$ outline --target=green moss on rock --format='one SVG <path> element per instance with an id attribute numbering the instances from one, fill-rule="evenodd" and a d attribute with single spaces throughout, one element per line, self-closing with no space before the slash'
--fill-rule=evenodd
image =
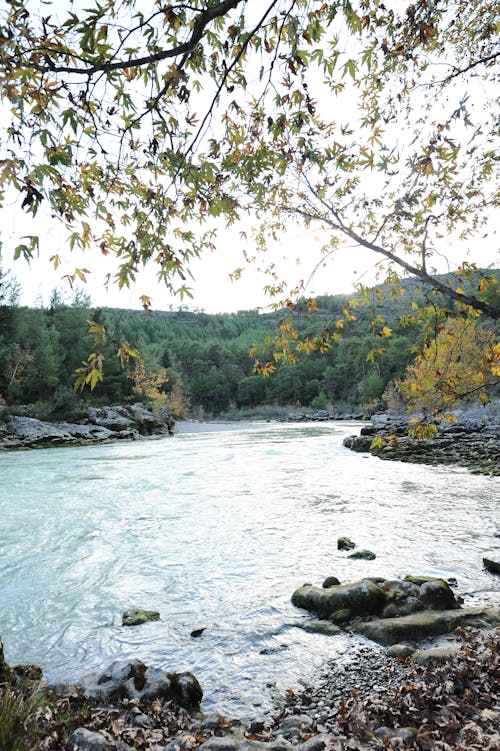
<path id="1" fill-rule="evenodd" d="M 160 621 L 160 613 L 157 611 L 153 611 L 137 608 L 133 608 L 124 612 L 122 616 L 122 626 L 131 626 L 140 625 L 146 622 L 155 621 Z"/>
<path id="2" fill-rule="evenodd" d="M 427 638 L 451 632 L 459 626 L 468 625 L 479 627 L 495 626 L 500 624 L 500 611 L 491 609 L 471 608 L 435 611 L 427 610 L 398 618 L 377 619 L 367 622 L 356 623 L 355 631 L 383 645 L 391 645 L 406 641 L 418 642 Z"/>

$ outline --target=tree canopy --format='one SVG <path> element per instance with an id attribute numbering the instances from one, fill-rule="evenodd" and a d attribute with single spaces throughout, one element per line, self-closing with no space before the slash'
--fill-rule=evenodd
<path id="1" fill-rule="evenodd" d="M 491 214 L 497 203 L 497 176 L 495 84 L 498 68 L 498 8 L 494 0 L 417 0 L 413 3 L 372 0 L 262 0 L 195 0 L 171 5 L 159 0 L 103 0 L 70 3 L 9 0 L 0 12 L 0 76 L 2 108 L 0 179 L 1 203 L 18 202 L 34 221 L 15 251 L 16 257 L 44 253 L 57 268 L 60 254 L 46 247 L 36 221 L 51 215 L 67 226 L 69 247 L 87 250 L 89 261 L 95 252 L 116 257 L 116 283 L 127 287 L 144 264 L 155 264 L 159 278 L 180 295 L 189 294 L 189 263 L 206 248 L 216 248 L 216 229 L 246 219 L 241 238 L 250 256 L 294 221 L 328 229 L 327 256 L 344 242 L 367 248 L 388 264 L 389 272 L 401 269 L 439 287 L 432 274 L 435 255 L 447 252 L 447 241 L 480 243 L 491 228 Z M 441 289 L 448 296 L 496 319 L 500 311 L 476 294 L 465 293 L 459 282 Z M 269 292 L 286 297 L 291 295 L 270 267 Z M 85 280 L 87 268 L 75 268 L 69 281 Z M 147 309 L 151 302 L 145 293 L 142 302 Z"/>

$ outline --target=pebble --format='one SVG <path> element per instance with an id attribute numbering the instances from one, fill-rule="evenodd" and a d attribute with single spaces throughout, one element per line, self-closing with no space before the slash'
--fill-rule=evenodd
<path id="1" fill-rule="evenodd" d="M 338 665 L 338 659 L 327 664 L 318 678 L 314 687 L 309 686 L 302 691 L 286 698 L 283 709 L 285 716 L 275 728 L 277 732 L 285 732 L 293 726 L 305 725 L 309 721 L 312 732 L 338 735 L 340 731 L 336 721 L 342 698 L 347 698 L 356 690 L 362 697 L 375 693 L 382 694 L 400 685 L 411 668 L 383 652 L 362 647 L 353 650 L 344 657 L 342 665 Z M 293 744 L 298 743 L 299 739 L 287 735 Z"/>

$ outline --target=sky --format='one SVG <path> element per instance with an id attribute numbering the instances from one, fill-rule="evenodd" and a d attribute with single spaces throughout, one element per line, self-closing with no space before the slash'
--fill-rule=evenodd
<path id="1" fill-rule="evenodd" d="M 152 298 L 152 309 L 163 310 L 182 305 L 209 313 L 220 313 L 263 308 L 282 298 L 271 299 L 263 290 L 270 281 L 262 271 L 271 263 L 275 263 L 280 278 L 285 279 L 290 290 L 301 280 L 306 281 L 305 296 L 332 294 L 352 294 L 355 284 L 373 285 L 377 283 L 378 259 L 372 252 L 348 245 L 335 251 L 334 257 L 325 260 L 321 253 L 321 247 L 327 236 L 325 232 L 297 228 L 250 264 L 246 265 L 240 279 L 233 282 L 229 277 L 235 269 L 244 265 L 243 246 L 238 229 L 220 231 L 216 251 L 207 252 L 189 266 L 194 278 L 185 283 L 193 289 L 193 299 L 169 295 L 164 285 L 158 282 L 153 269 L 143 270 L 133 286 L 120 290 L 113 282 L 105 287 L 104 280 L 107 273 L 114 274 L 113 260 L 87 253 L 79 255 L 65 250 L 65 229 L 56 225 L 47 229 L 47 235 L 41 239 L 44 246 L 44 254 L 28 263 L 23 258 L 13 261 L 13 249 L 21 240 L 22 235 L 30 234 L 30 216 L 11 206 L 2 212 L 1 233 L 3 270 L 12 270 L 22 287 L 21 303 L 27 305 L 48 304 L 52 290 L 56 287 L 70 298 L 71 290 L 63 275 L 73 272 L 76 266 L 90 269 L 86 284 L 81 286 L 89 295 L 93 305 L 137 309 L 141 308 L 140 296 L 145 294 Z M 482 266 L 499 266 L 500 258 L 493 242 L 468 245 L 444 242 L 443 255 L 436 263 L 439 272 L 447 272 L 466 260 Z M 61 253 L 63 263 L 56 271 L 48 260 L 52 253 Z"/>
<path id="2" fill-rule="evenodd" d="M 303 279 L 306 283 L 305 293 L 309 296 L 324 294 L 350 294 L 357 282 L 375 283 L 374 254 L 350 247 L 337 250 L 335 259 L 325 262 L 320 249 L 327 236 L 324 232 L 298 228 L 251 263 L 245 265 L 243 250 L 254 251 L 248 242 L 244 245 L 236 228 L 220 231 L 216 251 L 204 253 L 200 259 L 190 264 L 193 277 L 185 282 L 193 291 L 193 299 L 169 295 L 163 284 L 157 281 L 154 269 L 145 269 L 139 274 L 135 285 L 121 290 L 113 283 L 105 286 L 104 280 L 107 273 L 114 274 L 113 259 L 66 251 L 65 229 L 54 224 L 41 239 L 44 249 L 42 254 L 28 263 L 22 257 L 13 262 L 13 251 L 23 235 L 31 234 L 31 217 L 20 212 L 18 206 L 3 210 L 0 239 L 3 245 L 2 267 L 14 273 L 22 288 L 21 304 L 48 304 L 52 290 L 56 287 L 70 296 L 71 291 L 63 275 L 73 272 L 76 266 L 90 269 L 86 283 L 80 286 L 90 295 L 93 304 L 124 308 L 141 308 L 140 296 L 145 294 L 151 297 L 153 309 L 177 308 L 182 305 L 213 313 L 264 308 L 274 301 L 264 291 L 264 286 L 270 282 L 263 270 L 271 263 L 275 264 L 281 278 L 285 279 L 291 290 Z M 56 271 L 48 259 L 54 253 L 60 253 L 63 261 Z M 231 271 L 244 266 L 242 277 L 235 282 L 230 279 Z"/>

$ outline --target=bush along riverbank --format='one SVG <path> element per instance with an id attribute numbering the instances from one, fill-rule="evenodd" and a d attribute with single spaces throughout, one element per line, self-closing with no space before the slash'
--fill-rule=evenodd
<path id="1" fill-rule="evenodd" d="M 435 465 L 443 464 L 461 466 L 470 469 L 472 473 L 500 476 L 500 416 L 497 411 L 485 412 L 478 410 L 474 412 L 453 412 L 456 422 L 439 424 L 437 433 L 433 438 L 421 440 L 408 436 L 409 417 L 393 416 L 386 414 L 372 415 L 371 424 L 361 428 L 360 435 L 350 436 L 344 439 L 344 446 L 358 452 L 369 452 L 381 459 Z"/>
<path id="2" fill-rule="evenodd" d="M 318 630 L 327 622 L 333 628 L 323 631 L 333 637 L 342 630 L 352 634 L 352 646 L 345 659 L 329 662 L 313 684 L 298 692 L 287 691 L 270 715 L 245 722 L 217 715 L 204 716 L 200 711 L 202 688 L 192 673 L 172 673 L 146 665 L 138 659 L 118 660 L 104 670 L 86 675 L 75 685 L 46 686 L 41 680 L 41 669 L 34 665 L 8 666 L 0 643 L 0 751 L 197 751 L 322 751 L 361 751 L 365 749 L 412 749 L 419 751 L 494 751 L 499 747 L 500 665 L 500 610 L 462 608 L 447 582 L 429 576 L 407 576 L 403 581 L 369 578 L 343 585 L 329 576 L 322 588 L 306 584 L 293 593 L 292 602 L 315 613 Z M 385 649 L 356 638 L 357 632 L 391 647 Z M 427 640 L 439 634 L 448 634 L 447 640 L 436 645 Z"/>

